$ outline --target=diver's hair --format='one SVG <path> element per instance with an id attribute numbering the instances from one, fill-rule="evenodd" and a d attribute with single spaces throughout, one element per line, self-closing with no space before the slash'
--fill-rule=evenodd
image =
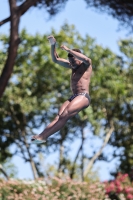
<path id="1" fill-rule="evenodd" d="M 71 49 L 74 51 L 81 53 L 80 49 Z M 72 54 L 68 53 L 68 57 L 74 57 Z"/>

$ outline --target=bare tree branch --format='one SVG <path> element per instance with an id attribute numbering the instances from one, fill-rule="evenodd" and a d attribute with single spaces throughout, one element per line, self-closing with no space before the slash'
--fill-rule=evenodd
<path id="1" fill-rule="evenodd" d="M 24 137 L 24 143 L 27 150 L 28 156 L 29 156 L 29 160 L 33 174 L 35 180 L 36 179 L 38 178 L 38 175 L 37 168 L 33 159 L 32 160 L 32 156 L 30 152 L 29 143 L 28 145 L 25 135 Z"/>
<path id="2" fill-rule="evenodd" d="M 3 168 L 1 164 L 0 165 L 0 171 L 3 173 L 7 180 L 9 180 L 9 177 Z"/>
<path id="3" fill-rule="evenodd" d="M 24 3 L 17 7 L 20 14 L 21 17 L 30 7 L 34 5 L 38 2 L 40 1 L 38 0 L 28 0 L 24 2 Z M 9 17 L 1 21 L 0 22 L 0 26 L 1 26 L 6 23 L 11 21 L 11 16 L 9 16 Z"/>
<path id="4" fill-rule="evenodd" d="M 34 5 L 38 2 L 40 1 L 38 0 L 28 0 L 26 1 L 18 7 L 20 14 L 21 15 L 23 15 L 30 7 Z"/>
<path id="5" fill-rule="evenodd" d="M 84 173 L 84 177 L 85 177 L 92 167 L 94 162 L 101 154 L 104 148 L 108 142 L 110 138 L 113 131 L 114 131 L 114 127 L 112 122 L 111 124 L 111 127 L 108 133 L 107 133 L 103 144 L 99 151 L 96 153 L 95 154 L 91 159 L 89 162 L 89 163 Z"/>
<path id="6" fill-rule="evenodd" d="M 14 108 L 13 106 L 10 106 L 10 111 L 12 118 L 13 121 L 17 128 L 18 127 L 19 127 L 17 130 L 17 132 L 21 132 L 22 138 L 18 138 L 18 142 L 17 140 L 14 140 L 14 143 L 18 146 L 16 147 L 19 148 L 24 160 L 29 162 L 30 163 L 33 174 L 34 179 L 37 179 L 38 177 L 39 171 L 38 173 L 37 168 L 30 152 L 29 144 L 27 143 L 25 131 L 25 126 L 21 126 L 21 128 L 19 126 L 20 125 L 20 121 L 18 120 L 14 114 L 15 113 Z M 13 138 L 14 139 L 14 137 L 12 135 L 4 134 L 4 136 Z M 25 118 L 23 115 L 23 125 L 25 122 Z M 24 154 L 28 154 L 28 158 L 26 155 Z"/>
<path id="7" fill-rule="evenodd" d="M 81 127 L 82 135 L 82 139 L 81 144 L 78 150 L 74 160 L 72 168 L 70 173 L 70 177 L 72 180 L 74 175 L 75 169 L 75 165 L 77 160 L 80 153 L 83 148 L 84 141 L 85 139 L 84 135 L 84 131 L 83 128 L 85 127 Z M 83 160 L 82 161 L 83 163 Z M 83 180 L 83 177 L 82 178 Z"/>
<path id="8" fill-rule="evenodd" d="M 1 26 L 6 23 L 10 21 L 11 18 L 9 17 L 1 21 L 0 22 L 0 26 Z"/>
<path id="9" fill-rule="evenodd" d="M 77 153 L 74 160 L 72 168 L 70 175 L 70 178 L 73 179 L 73 177 L 75 169 L 75 164 L 79 155 L 80 152 L 82 148 L 83 143 L 81 141 L 81 144 Z"/>

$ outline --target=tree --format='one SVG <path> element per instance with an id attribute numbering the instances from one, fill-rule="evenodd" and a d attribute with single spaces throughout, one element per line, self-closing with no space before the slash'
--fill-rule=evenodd
<path id="1" fill-rule="evenodd" d="M 9 79 L 11 76 L 17 54 L 18 47 L 21 41 L 18 30 L 21 17 L 26 12 L 32 7 L 43 8 L 48 12 L 50 16 L 53 16 L 59 12 L 65 5 L 68 0 L 47 0 L 49 1 L 43 0 L 9 0 L 10 14 L 10 16 L 0 22 L 0 26 L 4 25 L 5 23 L 10 22 L 10 36 L 9 40 L 7 57 L 0 77 L 0 98 L 1 98 L 6 87 Z M 98 10 L 103 10 L 107 9 L 107 12 L 122 22 L 122 24 L 127 24 L 127 26 L 132 28 L 132 23 L 133 9 L 132 2 L 131 0 L 127 2 L 126 0 L 122 2 L 119 0 L 115 1 L 115 0 L 111 1 L 105 0 L 104 1 L 98 0 L 97 1 L 91 0 L 85 0 L 87 4 L 88 7 L 94 7 Z"/>
<path id="2" fill-rule="evenodd" d="M 40 174 L 40 170 L 38 168 L 38 161 L 34 163 L 34 158 L 41 147 L 37 147 L 35 151 L 37 153 L 31 153 L 31 147 L 34 146 L 30 144 L 30 138 L 33 133 L 33 129 L 40 127 L 43 122 L 45 118 L 47 119 L 47 109 L 50 108 L 50 102 L 48 101 L 51 96 L 53 89 L 61 82 L 60 78 L 54 80 L 54 76 L 58 78 L 59 71 L 58 69 L 53 71 L 53 73 L 49 70 L 49 66 L 52 69 L 49 52 L 49 46 L 48 42 L 44 49 L 43 43 L 47 40 L 46 36 L 42 37 L 38 35 L 34 37 L 32 36 L 28 36 L 24 30 L 21 35 L 22 41 L 18 49 L 19 53 L 16 59 L 16 64 L 14 70 L 14 74 L 11 79 L 9 83 L 10 85 L 7 89 L 6 93 L 2 99 L 1 103 L 2 105 L 0 109 L 1 117 L 1 143 L 3 160 L 1 158 L 1 162 L 8 156 L 6 153 L 9 146 L 14 143 L 16 146 L 16 151 L 13 153 L 20 155 L 26 162 L 30 162 L 35 179 Z M 4 47 L 5 52 L 7 47 L 8 41 L 8 37 L 3 37 L 5 49 Z M 4 55 L 4 52 L 1 52 L 1 59 L 5 59 L 6 55 Z M 40 116 L 40 119 L 36 119 L 37 116 Z M 47 80 L 48 76 L 52 78 Z M 47 123 L 47 120 L 44 122 Z M 51 84 L 51 80 L 53 81 Z M 44 94 L 43 89 L 45 92 Z"/>
<path id="3" fill-rule="evenodd" d="M 121 26 L 123 26 L 123 25 L 127 28 L 131 30 L 132 33 L 133 27 L 133 4 L 132 0 L 114 0 L 109 1 L 107 0 L 85 0 L 86 3 L 88 8 L 91 7 L 95 8 L 96 11 L 100 11 L 101 13 L 106 12 L 110 15 L 115 18 L 120 22 Z"/>
<path id="4" fill-rule="evenodd" d="M 120 45 L 120 49 L 128 59 L 125 61 L 107 48 L 105 49 L 95 43 L 95 40 L 86 35 L 84 39 L 76 30 L 74 26 L 70 26 L 66 23 L 57 34 L 53 29 L 49 34 L 54 34 L 59 46 L 64 40 L 70 48 L 81 48 L 82 52 L 92 59 L 93 63 L 93 72 L 91 82 L 90 92 L 92 101 L 91 106 L 81 112 L 71 120 L 67 124 L 59 133 L 48 139 L 45 146 L 36 145 L 33 152 L 33 146 L 30 142 L 30 138 L 41 125 L 44 127 L 52 120 L 57 112 L 59 107 L 66 99 L 70 93 L 69 82 L 69 78 L 71 71 L 58 66 L 52 62 L 50 55 L 50 47 L 47 41 L 47 35 L 42 36 L 38 34 L 34 36 L 28 35 L 24 29 L 21 34 L 21 42 L 19 47 L 13 74 L 9 82 L 5 95 L 1 98 L 0 115 L 0 142 L 1 152 L 0 162 L 2 162 L 8 157 L 16 154 L 22 157 L 25 161 L 30 163 L 35 178 L 43 175 L 43 170 L 40 165 L 37 153 L 41 152 L 48 155 L 51 151 L 60 151 L 57 171 L 66 172 L 73 178 L 80 170 L 83 179 L 83 174 L 96 152 L 92 155 L 88 152 L 84 150 L 84 143 L 88 140 L 84 136 L 84 129 L 88 127 L 92 133 L 104 139 L 109 130 L 113 130 L 109 144 L 116 148 L 113 157 L 118 157 L 122 160 L 124 158 L 124 165 L 123 171 L 128 173 L 132 167 L 132 160 L 128 158 L 132 153 L 132 96 L 133 87 L 132 82 L 133 65 L 132 64 L 132 40 L 121 41 Z M 8 44 L 8 36 L 1 36 L 3 42 L 0 54 L 0 69 L 2 69 L 2 62 L 6 59 Z M 69 155 L 70 147 L 78 137 L 82 141 L 77 148 L 77 153 L 72 161 Z M 16 147 L 16 151 L 11 155 L 8 150 L 13 143 Z M 66 52 L 62 51 L 58 48 L 58 52 L 61 57 L 66 57 Z M 103 154 L 99 158 L 109 162 L 108 156 Z M 122 147 L 124 148 L 124 153 L 122 156 L 120 151 L 117 150 Z M 97 159 L 92 161 L 98 162 Z M 84 159 L 87 161 L 85 165 Z"/>
<path id="5" fill-rule="evenodd" d="M 19 47 L 13 76 L 8 85 L 6 92 L 1 101 L 2 105 L 0 111 L 0 115 L 1 121 L 0 125 L 1 133 L 1 147 L 3 144 L 3 155 L 11 144 L 16 144 L 16 150 L 12 156 L 16 153 L 23 158 L 26 162 L 30 162 L 32 169 L 35 178 L 42 175 L 38 161 L 36 161 L 38 152 L 44 152 L 49 151 L 49 147 L 54 150 L 63 149 L 65 141 L 68 141 L 70 145 L 73 141 L 73 140 L 81 135 L 79 130 L 81 126 L 85 127 L 88 122 L 87 115 L 81 118 L 77 116 L 71 121 L 68 122 L 66 127 L 60 132 L 56 139 L 56 135 L 47 142 L 47 149 L 36 146 L 34 154 L 32 151 L 32 145 L 30 142 L 30 138 L 34 131 L 32 130 L 39 128 L 42 123 L 47 124 L 53 117 L 61 103 L 65 101 L 66 96 L 70 93 L 69 82 L 70 71 L 64 74 L 65 69 L 57 67 L 51 60 L 49 43 L 47 42 L 44 49 L 44 44 L 47 39 L 46 35 L 42 36 L 38 35 L 34 36 L 29 36 L 24 30 L 21 34 L 21 43 Z M 54 34 L 60 44 L 65 40 L 70 46 L 70 48 L 81 45 L 81 42 L 84 49 L 88 48 L 88 42 L 91 46 L 94 40 L 88 37 L 84 41 L 81 37 L 75 30 L 73 26 L 69 27 L 66 23 L 61 29 L 61 30 L 58 34 L 53 31 L 52 34 Z M 79 156 L 80 152 L 76 155 L 75 162 L 71 168 L 68 166 L 70 162 L 66 158 L 68 155 L 69 144 L 64 152 L 60 150 L 60 157 L 58 171 L 63 171 L 70 168 L 71 178 L 75 173 L 75 168 L 74 166 Z M 8 37 L 2 35 L 3 47 L 0 56 L 1 60 L 5 60 L 8 41 Z M 66 56 L 64 51 L 58 50 L 62 57 Z M 9 157 L 6 154 L 3 159 Z M 79 45 L 78 43 L 74 41 L 79 41 Z M 82 150 L 82 148 L 78 149 Z"/>
<path id="6" fill-rule="evenodd" d="M 9 156 L 6 154 L 7 149 L 10 145 L 15 144 L 16 150 L 11 156 L 16 155 L 16 154 L 22 157 L 25 162 L 30 162 L 34 177 L 43 176 L 37 156 L 39 152 L 48 152 L 50 146 L 50 151 L 61 146 L 64 141 L 68 140 L 73 141 L 73 132 L 77 133 L 76 132 L 77 127 L 73 127 L 72 121 L 68 123 L 69 128 L 64 129 L 64 134 L 59 135 L 61 138 L 55 136 L 53 141 L 53 139 L 48 141 L 48 149 L 36 145 L 34 152 L 32 151 L 33 145 L 30 141 L 31 136 L 34 134 L 34 130 L 39 128 L 42 124 L 47 125 L 51 119 L 52 120 L 60 105 L 64 101 L 70 90 L 69 85 L 69 81 L 70 71 L 64 74 L 64 68 L 59 68 L 52 62 L 50 54 L 50 48 L 46 35 L 42 36 L 41 35 L 31 36 L 27 34 L 25 30 L 21 32 L 21 43 L 19 46 L 18 53 L 14 69 L 14 73 L 10 81 L 4 96 L 3 95 L 1 102 L 0 115 L 1 123 L 0 121 L 1 143 L 3 159 L 1 162 Z M 76 34 L 75 30 L 70 31 L 69 29 L 74 28 L 64 25 L 64 27 L 71 37 L 66 35 L 62 36 L 62 31 L 57 35 L 53 32 L 57 39 L 60 43 L 66 39 L 66 42 L 75 44 L 73 39 Z M 2 36 L 3 46 L 1 53 L 0 51 L 0 56 L 1 60 L 5 60 L 8 43 L 8 36 Z M 61 51 L 62 57 L 66 57 L 65 52 L 60 50 Z M 46 44 L 44 49 L 44 43 Z M 0 68 L 2 68 L 1 64 Z"/>
<path id="7" fill-rule="evenodd" d="M 132 100 L 133 92 L 133 68 L 132 59 L 133 53 L 132 49 L 133 43 L 132 39 L 124 40 L 119 42 L 120 47 L 120 51 L 124 54 L 123 58 L 117 56 L 108 51 L 104 51 L 98 46 L 93 53 L 97 56 L 93 60 L 94 70 L 94 78 L 92 81 L 91 90 L 92 96 L 96 98 L 92 100 L 93 104 L 92 108 L 95 116 L 95 123 L 98 122 L 104 127 L 103 129 L 108 126 L 109 127 L 111 122 L 113 122 L 114 130 L 109 142 L 114 148 L 114 153 L 112 158 L 119 158 L 120 163 L 121 163 L 115 171 L 115 175 L 119 171 L 130 174 L 132 170 L 132 155 L 133 151 L 132 147 L 133 139 L 132 135 L 133 131 L 132 127 L 133 117 L 132 119 L 133 113 L 133 104 Z M 98 158 L 110 162 L 109 155 L 103 155 Z M 99 130 L 95 129 L 96 133 Z"/>
<path id="8" fill-rule="evenodd" d="M 125 66 L 123 72 L 123 85 L 125 85 L 125 89 L 123 94 L 119 96 L 120 104 L 118 105 L 117 103 L 118 108 L 117 113 L 117 117 L 115 125 L 115 129 L 116 131 L 110 141 L 111 145 L 116 146 L 123 149 L 119 156 L 120 158 L 120 165 L 118 170 L 122 172 L 123 173 L 128 173 L 131 179 L 133 180 L 133 174 L 132 176 L 133 170 L 133 135 L 133 85 L 133 61 L 132 63 L 133 52 L 132 47 L 133 49 L 133 39 L 127 39 L 119 42 L 119 47 L 124 56 L 125 60 Z M 114 154 L 114 156 L 118 156 L 117 150 Z M 112 174 L 117 174 L 117 170 L 116 172 Z"/>
<path id="9" fill-rule="evenodd" d="M 19 0 L 9 0 L 10 14 L 10 16 L 0 22 L 0 26 L 8 22 L 10 22 L 10 32 L 9 45 L 8 49 L 7 58 L 0 77 L 0 97 L 2 97 L 4 91 L 7 85 L 9 79 L 12 73 L 15 61 L 17 54 L 18 46 L 21 41 L 20 37 L 19 36 L 19 32 L 18 30 L 21 16 L 26 12 L 28 11 L 28 9 L 34 6 L 41 7 L 41 6 L 45 8 L 50 15 L 54 15 L 58 12 L 60 8 L 66 1 L 62 0 L 58 1 L 58 0 L 53 1 L 53 0 L 46 1 L 44 0 L 27 0 L 23 1 Z"/>

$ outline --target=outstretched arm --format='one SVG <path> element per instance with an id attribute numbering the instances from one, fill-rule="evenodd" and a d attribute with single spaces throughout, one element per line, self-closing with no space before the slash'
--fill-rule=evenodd
<path id="1" fill-rule="evenodd" d="M 56 50 L 55 46 L 56 44 L 56 40 L 53 36 L 49 36 L 48 39 L 51 45 L 51 55 L 53 62 L 54 62 L 62 66 L 67 68 L 71 68 L 70 65 L 69 61 L 65 59 L 60 58 L 57 53 Z"/>
<path id="2" fill-rule="evenodd" d="M 91 59 L 86 56 L 83 54 L 70 49 L 64 45 L 61 46 L 62 50 L 64 50 L 71 54 L 75 57 L 83 62 L 87 65 L 91 65 Z"/>

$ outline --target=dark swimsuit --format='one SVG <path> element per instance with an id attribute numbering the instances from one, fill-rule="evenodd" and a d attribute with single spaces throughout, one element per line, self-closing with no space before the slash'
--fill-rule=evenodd
<path id="1" fill-rule="evenodd" d="M 71 102 L 74 98 L 80 95 L 82 95 L 86 97 L 89 101 L 89 105 L 91 101 L 91 99 L 88 93 L 77 93 L 79 94 L 75 94 L 71 96 L 68 100 Z"/>

